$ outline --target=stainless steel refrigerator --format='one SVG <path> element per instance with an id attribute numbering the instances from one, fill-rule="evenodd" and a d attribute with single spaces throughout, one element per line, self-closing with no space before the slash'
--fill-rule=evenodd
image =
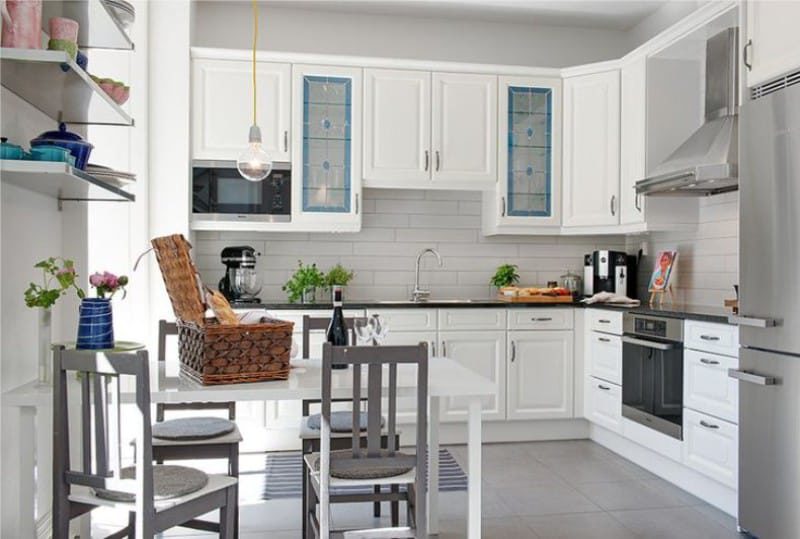
<path id="1" fill-rule="evenodd" d="M 739 526 L 761 539 L 800 538 L 800 84 L 780 88 L 748 102 L 740 110 L 740 295 L 740 368 L 729 375 L 739 379 Z"/>

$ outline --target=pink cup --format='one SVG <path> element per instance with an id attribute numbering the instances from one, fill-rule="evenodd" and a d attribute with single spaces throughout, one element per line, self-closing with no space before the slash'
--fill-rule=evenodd
<path id="1" fill-rule="evenodd" d="M 61 17 L 52 17 L 49 21 L 50 35 L 50 39 L 66 40 L 77 44 L 79 24 L 77 21 L 67 18 Z"/>

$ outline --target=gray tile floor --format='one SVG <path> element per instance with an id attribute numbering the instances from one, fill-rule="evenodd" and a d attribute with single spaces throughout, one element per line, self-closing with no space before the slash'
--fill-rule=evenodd
<path id="1" fill-rule="evenodd" d="M 604 539 L 653 538 L 708 539 L 740 537 L 733 518 L 587 439 L 574 441 L 501 444 L 488 444 L 483 446 L 483 538 L 488 539 Z M 300 499 L 245 503 L 242 507 L 241 538 L 297 539 L 300 535 Z M 467 499 L 465 491 L 441 494 L 441 539 L 465 538 Z M 370 504 L 336 506 L 333 517 L 335 526 L 382 524 L 373 521 Z M 450 446 L 451 451 L 462 466 L 467 470 L 466 447 Z M 168 537 L 196 538 L 204 534 L 176 528 Z"/>

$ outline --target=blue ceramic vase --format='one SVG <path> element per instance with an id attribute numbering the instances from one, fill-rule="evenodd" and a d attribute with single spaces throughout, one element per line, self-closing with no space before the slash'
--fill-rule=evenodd
<path id="1" fill-rule="evenodd" d="M 110 298 L 84 298 L 79 308 L 79 318 L 76 348 L 91 350 L 109 349 L 114 348 L 113 319 Z"/>

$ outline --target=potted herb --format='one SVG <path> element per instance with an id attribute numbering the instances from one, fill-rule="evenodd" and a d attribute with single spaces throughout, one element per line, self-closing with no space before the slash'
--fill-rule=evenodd
<path id="1" fill-rule="evenodd" d="M 354 276 L 354 272 L 345 268 L 341 264 L 337 264 L 329 270 L 325 276 L 326 286 L 329 288 L 336 286 L 346 287 Z"/>
<path id="2" fill-rule="evenodd" d="M 128 283 L 128 277 L 116 275 L 106 271 L 102 273 L 96 272 L 89 277 L 89 284 L 96 289 L 97 297 L 91 298 L 83 297 L 80 306 L 76 349 L 101 350 L 114 348 L 113 316 L 111 304 L 111 299 L 117 292 L 122 291 L 124 299 L 126 292 L 125 287 Z"/>
<path id="3" fill-rule="evenodd" d="M 317 268 L 316 264 L 304 265 L 302 261 L 298 261 L 298 268 L 287 282 L 283 285 L 282 289 L 288 294 L 288 299 L 290 303 L 296 303 L 299 299 L 303 303 L 315 303 L 316 299 L 316 289 L 325 286 L 326 282 L 324 274 Z"/>
<path id="4" fill-rule="evenodd" d="M 68 289 L 74 289 L 80 298 L 84 297 L 85 293 L 77 284 L 77 277 L 73 261 L 60 258 L 51 257 L 37 263 L 33 267 L 42 271 L 41 284 L 31 282 L 24 294 L 25 303 L 28 308 L 37 308 L 38 326 L 38 382 L 42 385 L 50 384 L 51 370 L 50 361 L 52 333 L 52 308 L 60 297 L 67 293 Z"/>
<path id="5" fill-rule="evenodd" d="M 497 268 L 495 273 L 490 280 L 490 284 L 492 285 L 502 292 L 503 288 L 514 286 L 519 282 L 520 278 L 517 266 L 512 264 L 502 264 Z"/>

